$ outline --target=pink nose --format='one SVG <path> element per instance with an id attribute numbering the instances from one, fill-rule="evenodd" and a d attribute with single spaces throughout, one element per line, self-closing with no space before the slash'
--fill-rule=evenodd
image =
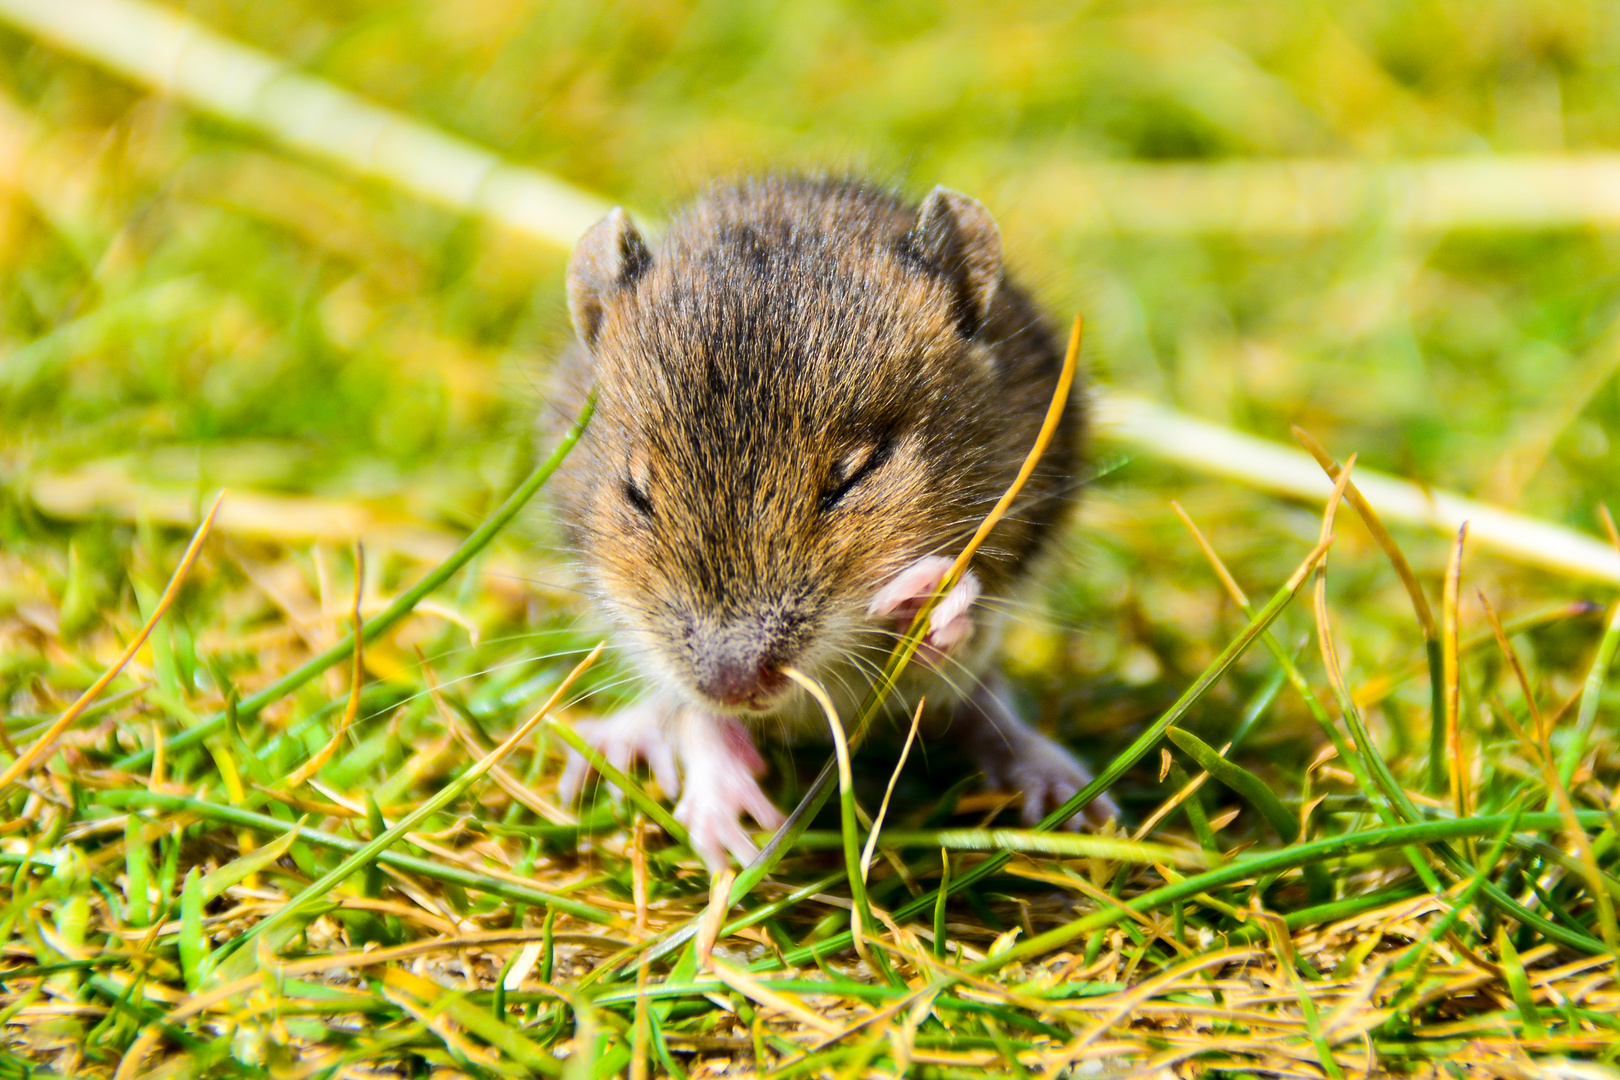
<path id="1" fill-rule="evenodd" d="M 761 662 L 721 660 L 698 683 L 697 689 L 707 697 L 724 705 L 758 704 L 785 686 L 785 676 Z"/>

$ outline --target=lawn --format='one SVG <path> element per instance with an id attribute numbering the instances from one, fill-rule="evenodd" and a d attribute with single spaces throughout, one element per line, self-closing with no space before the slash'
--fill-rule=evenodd
<path id="1" fill-rule="evenodd" d="M 650 2 L 617 6 L 501 0 L 0 3 L 0 892 L 0 1077 L 726 1076 L 1613 1076 L 1620 1051 L 1620 674 L 1620 544 L 1612 520 L 1620 444 L 1620 13 L 1599 0 L 1059 3 Z M 638 683 L 583 599 L 548 512 L 544 480 L 567 444 L 535 436 L 551 364 L 570 338 L 562 277 L 571 240 L 606 207 L 623 204 L 648 228 L 708 179 L 766 167 L 862 172 L 919 197 L 939 182 L 975 195 L 998 217 L 1012 270 L 1062 323 L 1085 316 L 1079 376 L 1101 417 L 1080 509 L 1042 586 L 1015 614 L 1003 657 L 1028 714 L 1099 767 L 1127 821 L 1098 836 L 1031 831 L 950 752 L 879 731 L 841 785 L 827 746 L 768 747 L 780 807 L 817 806 L 765 865 L 712 883 L 646 777 L 567 807 L 555 795 L 572 723 L 632 699 Z M 1288 481 L 1298 431 L 1351 486 Z M 851 866 L 844 841 L 882 816 L 869 867 Z M 1274 452 L 1246 465 L 1236 433 Z M 1410 481 L 1403 510 L 1381 477 Z"/>

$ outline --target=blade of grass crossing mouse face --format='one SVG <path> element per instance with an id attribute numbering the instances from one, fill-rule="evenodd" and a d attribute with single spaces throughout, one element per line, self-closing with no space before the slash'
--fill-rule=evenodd
<path id="1" fill-rule="evenodd" d="M 885 665 L 883 675 L 872 689 L 856 723 L 851 741 L 857 746 L 884 705 L 901 672 L 919 647 L 934 606 L 953 587 L 985 538 L 1011 506 L 1051 442 L 1068 401 L 1077 368 L 1083 332 L 1083 319 L 1076 315 L 1060 373 L 1042 428 L 1014 481 L 985 518 L 933 594 L 924 604 Z M 742 870 L 732 888 L 731 903 L 736 903 L 772 870 L 832 794 L 836 763 L 829 760 L 795 810 L 750 865 Z"/>

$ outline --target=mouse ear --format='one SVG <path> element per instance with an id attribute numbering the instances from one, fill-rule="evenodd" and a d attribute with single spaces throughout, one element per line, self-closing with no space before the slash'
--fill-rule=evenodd
<path id="1" fill-rule="evenodd" d="M 951 277 L 957 283 L 960 307 L 959 321 L 964 336 L 972 336 L 987 319 L 1002 277 L 1002 253 L 999 229 L 986 208 L 976 200 L 943 186 L 936 186 L 923 202 L 916 224 L 907 236 L 907 245 L 914 254 Z"/>
<path id="2" fill-rule="evenodd" d="M 617 293 L 630 287 L 651 265 L 651 254 L 623 208 L 616 208 L 586 232 L 577 243 L 570 257 L 567 274 L 567 296 L 570 314 L 576 332 L 587 347 L 594 347 L 607 305 Z"/>

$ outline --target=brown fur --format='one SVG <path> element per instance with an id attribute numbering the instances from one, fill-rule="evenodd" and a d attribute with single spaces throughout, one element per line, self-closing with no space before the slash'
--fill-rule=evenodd
<path id="1" fill-rule="evenodd" d="M 923 554 L 955 554 L 1010 483 L 1036 437 L 1062 365 L 1058 340 L 1027 296 L 1001 275 L 999 238 L 983 207 L 951 192 L 935 193 L 923 212 L 885 190 L 848 180 L 777 176 L 718 186 L 682 210 L 651 253 L 622 216 L 605 221 L 571 266 L 570 302 L 584 342 L 564 362 L 564 409 L 575 407 L 592 381 L 598 386 L 597 416 L 558 478 L 559 503 L 570 541 L 595 593 L 650 671 L 686 696 L 714 658 L 754 650 L 773 664 L 826 672 L 854 645 L 869 597 L 889 578 Z M 1071 501 L 1084 419 L 1074 394 L 1055 440 L 1013 512 L 991 535 L 973 564 L 989 597 L 1008 595 L 1052 536 Z M 875 454 L 879 462 L 836 500 L 832 496 Z"/>

